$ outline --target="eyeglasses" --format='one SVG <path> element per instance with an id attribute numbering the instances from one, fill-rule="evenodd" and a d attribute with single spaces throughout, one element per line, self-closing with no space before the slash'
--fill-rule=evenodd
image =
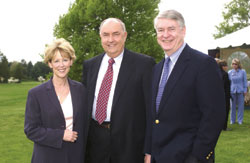
<path id="1" fill-rule="evenodd" d="M 232 65 L 239 65 L 236 63 L 232 63 Z"/>

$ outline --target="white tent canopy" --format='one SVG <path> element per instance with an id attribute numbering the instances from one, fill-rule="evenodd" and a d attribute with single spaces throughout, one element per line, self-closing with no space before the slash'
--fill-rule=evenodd
<path id="1" fill-rule="evenodd" d="M 222 48 L 226 48 L 230 46 L 234 47 L 236 46 L 240 46 L 244 44 L 250 44 L 250 26 L 246 27 L 237 31 L 227 35 L 221 38 L 214 40 L 214 42 L 212 42 L 210 49 L 216 49 L 217 47 Z"/>

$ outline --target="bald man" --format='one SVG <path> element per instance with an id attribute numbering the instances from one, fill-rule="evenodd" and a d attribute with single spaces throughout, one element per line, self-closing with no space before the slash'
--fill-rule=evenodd
<path id="1" fill-rule="evenodd" d="M 100 30 L 101 43 L 105 52 L 91 59 L 84 62 L 83 67 L 83 82 L 88 90 L 88 128 L 87 162 L 94 163 L 144 163 L 144 151 L 143 153 L 146 122 L 146 111 L 149 105 L 150 98 L 149 95 L 151 75 L 152 68 L 155 63 L 154 59 L 148 56 L 130 51 L 125 48 L 125 43 L 127 36 L 126 28 L 123 22 L 116 18 L 108 18 L 101 23 Z"/>

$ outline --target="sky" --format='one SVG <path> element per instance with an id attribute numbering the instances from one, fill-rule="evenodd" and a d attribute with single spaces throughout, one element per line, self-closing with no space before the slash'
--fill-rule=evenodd
<path id="1" fill-rule="evenodd" d="M 39 61 L 43 61 L 39 54 L 43 54 L 45 48 L 45 44 L 51 43 L 55 38 L 53 35 L 53 29 L 55 25 L 59 21 L 59 17 L 66 13 L 67 13 L 69 7 L 75 0 L 0 0 L 0 50 L 7 58 L 9 62 L 16 61 L 20 62 L 23 58 L 27 63 L 31 60 L 33 64 Z M 211 49 L 213 44 L 213 35 L 216 30 L 215 25 L 217 25 L 223 21 L 222 13 L 225 4 L 232 0 L 211 0 L 207 1 L 199 0 L 163 0 L 159 5 L 159 9 L 175 9 L 183 14 L 186 24 L 186 35 L 185 40 L 191 47 L 201 51 L 207 53 L 208 49 Z"/>
<path id="2" fill-rule="evenodd" d="M 1 0 L 0 3 L 0 50 L 7 58 L 9 62 L 16 61 L 21 61 L 21 59 L 25 59 L 27 63 L 31 60 L 33 64 L 39 61 L 43 61 L 39 54 L 44 54 L 45 44 L 51 43 L 54 39 L 53 34 L 53 29 L 55 25 L 59 20 L 59 16 L 67 13 L 69 7 L 73 0 Z"/>

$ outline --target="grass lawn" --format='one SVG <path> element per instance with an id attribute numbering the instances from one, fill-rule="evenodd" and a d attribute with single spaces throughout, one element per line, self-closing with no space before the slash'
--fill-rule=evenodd
<path id="1" fill-rule="evenodd" d="M 233 129 L 230 131 L 222 131 L 218 142 L 217 145 L 215 152 L 216 163 L 250 163 L 250 111 L 249 109 L 245 109 L 244 114 L 244 120 L 242 125 L 238 125 L 237 123 L 232 125 L 228 124 L 228 128 Z"/>
<path id="2" fill-rule="evenodd" d="M 35 82 L 24 82 L 20 84 L 0 84 L 0 125 L 1 123 L 0 132 L 0 163 L 29 163 L 31 159 L 33 143 L 27 139 L 24 133 L 24 116 L 26 99 L 28 91 L 31 88 L 41 83 Z"/>
<path id="3" fill-rule="evenodd" d="M 0 132 L 0 163 L 30 163 L 33 147 L 33 143 L 27 139 L 25 135 L 23 130 L 24 124 L 24 116 L 27 93 L 30 88 L 34 87 L 41 83 L 35 82 L 24 82 L 20 84 L 0 84 L 0 125 L 1 123 Z M 245 110 L 244 115 L 244 121 L 243 125 L 234 124 L 229 126 L 233 131 L 222 131 L 220 138 L 216 147 L 215 153 L 216 163 L 250 163 L 250 110 Z"/>

